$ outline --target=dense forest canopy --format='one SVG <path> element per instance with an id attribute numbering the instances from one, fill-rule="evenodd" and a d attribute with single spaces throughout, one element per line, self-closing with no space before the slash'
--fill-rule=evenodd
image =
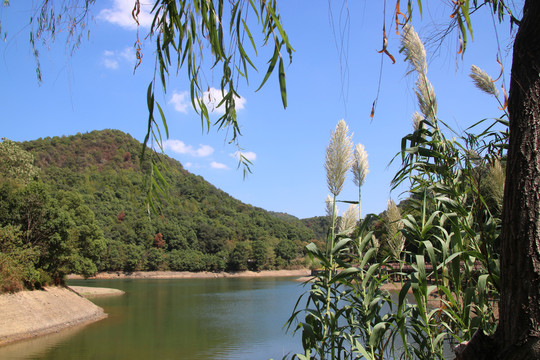
<path id="1" fill-rule="evenodd" d="M 169 185 L 167 196 L 162 198 L 162 213 L 147 212 L 145 204 L 145 177 L 141 169 L 149 165 L 148 161 L 140 162 L 141 144 L 129 135 L 117 130 L 103 130 L 84 134 L 40 139 L 18 144 L 5 139 L 0 157 L 6 164 L 9 156 L 22 159 L 13 166 L 2 166 L 0 224 L 4 257 L 17 252 L 6 250 L 24 247 L 31 259 L 31 271 L 42 271 L 41 275 L 26 279 L 27 285 L 34 286 L 52 281 L 59 282 L 64 274 L 74 272 L 88 276 L 98 271 L 168 270 L 186 271 L 261 270 L 303 265 L 301 261 L 305 244 L 317 238 L 314 231 L 297 218 L 283 213 L 271 213 L 241 202 L 197 176 L 186 171 L 180 163 L 164 155 L 160 156 L 162 172 Z M 23 263 L 24 253 L 10 259 L 11 269 L 0 269 L 12 273 L 20 273 L 19 265 Z M 8 171 L 15 166 L 25 170 L 18 179 Z M 36 222 L 29 226 L 31 217 Z M 54 257 L 65 260 L 54 261 Z"/>

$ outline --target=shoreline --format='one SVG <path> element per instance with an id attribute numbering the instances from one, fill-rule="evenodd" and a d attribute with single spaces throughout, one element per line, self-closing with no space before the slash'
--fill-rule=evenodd
<path id="1" fill-rule="evenodd" d="M 98 297 L 123 295 L 124 291 L 118 289 L 87 286 L 70 286 L 64 287 L 47 287 L 42 290 L 22 291 L 17 293 L 0 295 L 0 340 L 0 347 L 25 340 L 52 333 L 57 333 L 63 330 L 86 325 L 103 319 L 108 316 L 103 309 L 89 300 Z M 248 271 L 230 273 L 224 272 L 219 273 L 205 272 L 192 273 L 188 272 L 161 271 L 147 272 L 135 272 L 127 274 L 118 272 L 106 273 L 99 273 L 88 279 L 193 279 L 216 278 L 254 278 L 277 277 L 296 277 L 295 281 L 306 282 L 313 278 L 309 269 L 299 269 L 297 270 L 276 270 L 256 272 Z M 391 291 L 400 291 L 400 284 L 389 284 L 383 285 L 383 289 Z M 70 275 L 66 279 L 82 279 L 82 276 Z"/>
<path id="2" fill-rule="evenodd" d="M 131 273 L 117 272 L 104 272 L 98 273 L 94 276 L 87 279 L 163 279 L 192 279 L 215 278 L 250 278 L 273 277 L 305 277 L 310 276 L 311 272 L 309 269 L 298 269 L 296 270 L 265 270 L 258 272 L 249 271 L 229 272 L 190 272 L 168 271 L 136 271 Z M 71 274 L 66 277 L 67 280 L 77 280 L 84 279 L 83 276 Z"/>
<path id="3" fill-rule="evenodd" d="M 122 290 L 110 288 L 97 287 L 77 286 L 70 286 L 66 286 L 72 291 L 85 298 L 90 299 L 98 297 L 118 296 L 126 294 Z"/>
<path id="4" fill-rule="evenodd" d="M 124 291 L 111 288 L 72 285 L 64 287 L 46 287 L 42 290 L 29 291 L 25 290 L 15 293 L 0 294 L 0 347 L 7 345 L 72 328 L 86 325 L 104 319 L 108 316 L 103 309 L 89 300 L 98 297 L 123 295 Z M 99 273 L 88 279 L 192 279 L 215 278 L 252 278 L 275 277 L 304 277 L 310 274 L 310 269 L 301 269 L 297 270 L 277 270 L 256 272 L 248 271 L 229 273 L 223 272 L 219 273 L 205 272 L 196 273 L 164 271 L 123 273 L 119 272 L 105 273 Z M 76 275 L 67 275 L 66 280 L 83 279 L 83 277 Z"/>

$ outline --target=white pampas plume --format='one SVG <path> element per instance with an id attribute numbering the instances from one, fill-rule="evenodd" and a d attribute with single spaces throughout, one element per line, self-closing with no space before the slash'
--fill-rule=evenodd
<path id="1" fill-rule="evenodd" d="M 429 82 L 425 74 L 423 74 L 418 76 L 415 92 L 416 93 L 420 110 L 426 119 L 432 120 L 436 119 L 437 113 L 437 105 L 435 93 L 433 86 Z"/>
<path id="2" fill-rule="evenodd" d="M 352 135 L 348 136 L 348 127 L 343 119 L 338 124 L 334 132 L 332 132 L 329 144 L 326 150 L 326 157 L 325 166 L 327 177 L 327 182 L 330 193 L 336 196 L 341 192 L 346 176 L 346 174 L 352 164 L 351 155 L 352 157 Z"/>
<path id="3" fill-rule="evenodd" d="M 421 129 L 421 121 L 425 120 L 424 119 L 424 117 L 422 115 L 415 111 L 412 116 L 412 122 L 414 131 L 417 131 Z"/>
<path id="4" fill-rule="evenodd" d="M 353 232 L 357 222 L 358 214 L 358 206 L 355 204 L 351 204 L 344 213 L 339 224 L 338 229 L 338 233 L 343 233 L 348 236 Z"/>
<path id="5" fill-rule="evenodd" d="M 389 253 L 393 260 L 399 260 L 405 244 L 405 238 L 400 230 L 404 227 L 403 223 L 401 220 L 401 212 L 392 199 L 387 201 L 386 222 L 385 226 L 387 239 L 387 245 Z"/>
<path id="6" fill-rule="evenodd" d="M 357 144 L 354 149 L 352 171 L 354 176 L 353 181 L 356 186 L 358 186 L 359 204 L 358 215 L 361 219 L 361 188 L 365 181 L 366 176 L 369 172 L 369 166 L 367 158 L 367 152 L 365 151 L 365 147 L 361 144 Z"/>
<path id="7" fill-rule="evenodd" d="M 326 212 L 327 216 L 332 217 L 334 210 L 334 201 L 332 196 L 331 195 L 327 195 L 327 197 L 325 201 L 326 207 Z M 336 208 L 335 213 L 336 218 L 338 215 L 338 209 Z"/>
<path id="8" fill-rule="evenodd" d="M 480 68 L 472 64 L 471 69 L 471 74 L 469 75 L 472 79 L 476 87 L 482 91 L 488 94 L 493 95 L 498 98 L 499 94 L 498 90 L 495 85 L 493 79 L 484 71 Z"/>
<path id="9" fill-rule="evenodd" d="M 437 115 L 437 106 L 434 88 L 429 82 L 427 78 L 427 71 L 426 52 L 423 44 L 415 30 L 410 24 L 405 24 L 401 38 L 401 42 L 406 59 L 417 73 L 418 77 L 416 83 L 415 93 L 416 93 L 421 113 L 426 119 L 435 120 Z"/>
<path id="10" fill-rule="evenodd" d="M 427 74 L 426 52 L 423 44 L 418 35 L 414 29 L 410 24 L 405 24 L 403 28 L 404 30 L 401 37 L 401 44 L 404 50 L 406 58 L 417 73 Z"/>
<path id="11" fill-rule="evenodd" d="M 353 181 L 356 186 L 361 186 L 364 184 L 366 176 L 369 172 L 369 166 L 367 158 L 367 153 L 363 144 L 357 144 L 354 149 L 352 170 L 354 177 Z"/>

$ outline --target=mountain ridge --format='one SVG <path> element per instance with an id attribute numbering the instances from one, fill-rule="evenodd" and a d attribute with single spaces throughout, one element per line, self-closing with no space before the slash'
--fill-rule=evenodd
<path id="1" fill-rule="evenodd" d="M 96 221 L 103 231 L 107 244 L 107 249 L 100 259 L 98 266 L 99 271 L 170 270 L 187 271 L 256 270 L 302 266 L 303 246 L 316 238 L 315 233 L 294 216 L 283 213 L 275 213 L 241 202 L 206 181 L 200 176 L 192 174 L 177 161 L 160 153 L 158 164 L 169 185 L 168 196 L 162 199 L 162 214 L 147 214 L 145 204 L 145 179 L 142 170 L 149 166 L 148 160 L 140 161 L 142 144 L 129 135 L 117 130 L 108 129 L 73 135 L 40 139 L 20 143 L 21 147 L 35 156 L 35 165 L 41 168 L 41 179 L 56 191 L 75 191 L 95 214 Z"/>

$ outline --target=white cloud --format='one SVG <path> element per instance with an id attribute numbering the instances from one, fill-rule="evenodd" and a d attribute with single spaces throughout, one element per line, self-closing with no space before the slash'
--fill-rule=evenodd
<path id="1" fill-rule="evenodd" d="M 208 145 L 200 145 L 199 148 L 195 149 L 190 145 L 186 145 L 183 141 L 178 140 L 170 139 L 172 140 L 167 140 L 163 142 L 164 149 L 168 149 L 174 152 L 181 154 L 186 154 L 195 157 L 205 157 L 210 155 L 215 151 L 212 147 Z"/>
<path id="2" fill-rule="evenodd" d="M 134 48 L 132 47 L 125 47 L 122 51 L 118 53 L 118 56 L 121 58 L 130 62 L 134 62 L 134 61 L 136 58 L 136 53 Z"/>
<path id="3" fill-rule="evenodd" d="M 214 150 L 211 146 L 207 145 L 203 145 L 201 144 L 199 148 L 194 151 L 194 153 L 197 154 L 193 156 L 201 157 L 205 157 L 211 155 L 214 151 Z"/>
<path id="4" fill-rule="evenodd" d="M 225 114 L 225 108 L 224 103 L 221 107 L 217 107 L 223 98 L 221 90 L 212 87 L 208 91 L 204 91 L 202 99 L 205 104 L 210 112 L 214 112 L 220 115 Z M 245 108 L 246 100 L 245 98 L 235 96 L 236 110 L 240 110 Z"/>
<path id="5" fill-rule="evenodd" d="M 248 152 L 238 151 L 230 155 L 239 160 L 241 155 L 246 159 L 251 162 L 255 161 L 257 156 L 256 153 L 252 152 Z"/>
<path id="6" fill-rule="evenodd" d="M 210 163 L 211 168 L 217 169 L 221 169 L 225 170 L 229 169 L 225 164 L 219 163 L 214 161 Z"/>
<path id="7" fill-rule="evenodd" d="M 177 140 L 167 140 L 163 142 L 163 147 L 177 153 L 184 154 L 189 153 L 190 149 L 191 151 L 193 147 L 185 145 L 185 143 L 181 141 Z"/>
<path id="8" fill-rule="evenodd" d="M 225 107 L 224 105 L 217 107 L 220 102 L 222 101 L 223 97 L 220 90 L 213 87 L 203 93 L 202 100 L 207 107 L 210 113 L 215 113 L 222 116 L 225 112 Z M 183 113 L 187 113 L 188 108 L 191 104 L 191 100 L 187 91 L 180 92 L 175 90 L 172 95 L 169 101 L 170 104 L 173 104 L 175 110 Z M 235 96 L 236 110 L 240 110 L 245 108 L 246 100 L 245 98 Z"/>
<path id="9" fill-rule="evenodd" d="M 255 161 L 256 159 L 256 154 L 253 152 L 242 152 L 242 154 L 247 160 L 251 161 Z"/>
<path id="10" fill-rule="evenodd" d="M 118 69 L 121 64 L 128 64 L 131 70 L 134 65 L 136 60 L 134 49 L 130 47 L 127 47 L 122 50 L 118 51 L 105 50 L 103 53 L 102 60 L 104 66 L 109 69 L 114 70 Z"/>
<path id="11" fill-rule="evenodd" d="M 137 28 L 137 25 L 132 16 L 132 12 L 134 7 L 134 0 L 114 0 L 113 7 L 109 9 L 103 9 L 98 15 L 98 19 L 104 20 L 110 23 L 118 25 L 124 28 L 133 30 Z M 153 20 L 153 16 L 150 12 L 153 5 L 147 2 L 141 2 L 140 11 L 138 18 L 139 22 L 142 27 L 150 27 Z"/>
<path id="12" fill-rule="evenodd" d="M 172 103 L 176 111 L 184 113 L 187 113 L 188 104 L 189 104 L 187 97 L 188 97 L 188 93 L 187 91 L 181 92 L 174 91 L 170 100 L 169 99 L 169 103 Z"/>
<path id="13" fill-rule="evenodd" d="M 114 59 L 106 57 L 103 58 L 103 63 L 105 67 L 112 70 L 116 70 L 118 67 L 118 61 Z"/>

